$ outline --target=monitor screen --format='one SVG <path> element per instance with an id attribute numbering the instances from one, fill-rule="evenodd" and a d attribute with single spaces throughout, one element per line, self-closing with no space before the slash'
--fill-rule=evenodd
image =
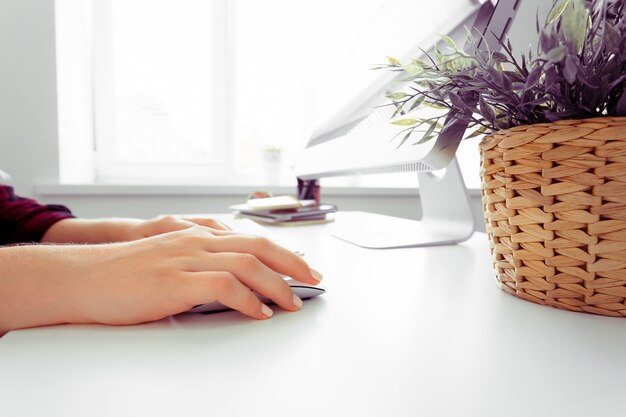
<path id="1" fill-rule="evenodd" d="M 305 179 L 362 174 L 405 172 L 409 171 L 422 172 L 442 169 L 450 163 L 465 132 L 467 125 L 455 123 L 448 125 L 436 139 L 420 144 L 411 143 L 399 148 L 397 136 L 404 127 L 390 124 L 390 120 L 395 109 L 384 96 L 397 87 L 396 79 L 407 74 L 382 70 L 373 72 L 370 79 L 365 80 L 351 97 L 332 110 L 327 120 L 317 126 L 296 166 L 296 176 Z M 431 6 L 419 1 L 392 0 L 385 3 L 387 8 L 395 9 L 395 15 L 421 16 L 418 24 L 409 25 L 399 22 L 397 31 L 391 34 L 377 31 L 376 20 L 370 22 L 371 30 L 365 30 L 366 35 L 359 45 L 360 52 L 355 62 L 365 68 L 370 68 L 385 59 L 385 51 L 396 52 L 403 63 L 423 54 L 421 50 L 430 50 L 441 38 L 441 34 L 450 35 L 459 46 L 464 44 L 468 28 L 474 28 L 484 34 L 484 42 L 492 49 L 500 49 L 495 36 L 509 35 L 515 51 L 526 51 L 533 42 L 528 27 L 534 28 L 537 17 L 545 16 L 552 5 L 552 1 L 538 0 L 499 0 L 495 6 L 489 1 L 482 4 L 469 0 L 449 0 L 438 2 L 441 9 L 433 17 Z M 426 118 L 435 110 L 424 106 L 418 109 L 418 117 Z M 390 15 L 382 13 L 378 19 L 389 19 Z M 405 10 L 411 6 L 416 10 Z"/>
<path id="2" fill-rule="evenodd" d="M 342 77 L 350 85 L 339 91 L 346 96 L 336 98 L 340 105 L 330 104 L 326 120 L 316 127 L 296 168 L 298 178 L 313 178 L 371 173 L 414 171 L 426 171 L 446 167 L 454 154 L 454 150 L 447 144 L 448 152 L 434 153 L 435 157 L 425 158 L 436 141 L 431 141 L 423 146 L 414 146 L 397 149 L 389 140 L 403 128 L 388 123 L 395 109 L 384 96 L 394 87 L 394 79 L 399 78 L 399 73 L 384 70 L 370 71 L 376 64 L 386 60 L 386 56 L 393 56 L 405 62 L 420 55 L 421 49 L 430 50 L 441 38 L 441 34 L 450 35 L 462 45 L 465 39 L 465 28 L 474 26 L 481 4 L 471 0 L 443 0 L 430 5 L 421 1 L 389 0 L 372 18 L 362 32 L 352 51 L 345 54 L 352 59 L 345 67 L 346 76 Z M 393 31 L 388 30 L 389 26 L 379 22 L 391 20 L 398 22 Z M 426 113 L 433 110 L 425 107 L 419 110 Z"/>

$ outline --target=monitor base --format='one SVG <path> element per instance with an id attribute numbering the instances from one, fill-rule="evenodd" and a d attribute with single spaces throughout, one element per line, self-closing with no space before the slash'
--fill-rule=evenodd
<path id="1" fill-rule="evenodd" d="M 331 234 L 337 238 L 364 248 L 379 249 L 445 245 L 458 243 L 468 239 L 473 234 L 473 230 L 458 227 L 463 225 L 447 223 L 448 224 L 424 223 L 419 221 L 365 212 L 337 212 L 335 216 L 335 221 L 332 227 Z"/>
<path id="2" fill-rule="evenodd" d="M 474 222 L 468 195 L 456 159 L 453 159 L 442 178 L 430 173 L 418 173 L 423 216 L 420 221 L 363 212 L 336 212 L 335 222 L 332 226 L 331 234 L 338 238 L 362 247 L 375 249 L 413 247 L 455 244 L 468 239 L 474 233 Z"/>

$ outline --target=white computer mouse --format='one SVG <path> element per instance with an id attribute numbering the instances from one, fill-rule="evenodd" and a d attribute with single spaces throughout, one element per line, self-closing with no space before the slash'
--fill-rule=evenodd
<path id="1" fill-rule="evenodd" d="M 303 300 L 315 297 L 324 293 L 325 289 L 321 287 L 314 286 L 290 279 L 284 280 L 289 284 L 294 294 L 295 294 Z M 210 303 L 198 305 L 186 312 L 187 313 L 208 313 L 231 310 L 231 309 L 216 301 Z M 257 295 L 262 302 L 267 304 L 271 304 L 274 302 L 263 296 L 261 296 Z"/>

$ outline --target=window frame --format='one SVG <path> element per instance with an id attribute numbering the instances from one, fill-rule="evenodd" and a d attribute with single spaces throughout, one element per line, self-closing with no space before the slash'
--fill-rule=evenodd
<path id="1" fill-rule="evenodd" d="M 232 87 L 232 79 L 229 68 L 233 59 L 232 52 L 235 48 L 232 35 L 234 20 L 234 9 L 228 0 L 211 0 L 212 13 L 211 26 L 213 35 L 221 38 L 225 42 L 215 42 L 212 46 L 214 55 L 221 57 L 220 64 L 213 64 L 211 82 L 215 92 L 210 98 L 212 103 L 211 112 L 213 116 L 211 132 L 215 137 L 224 138 L 217 141 L 216 152 L 220 155 L 203 162 L 161 163 L 136 163 L 119 161 L 116 157 L 116 143 L 115 134 L 116 118 L 113 106 L 114 100 L 113 52 L 111 42 L 112 27 L 111 14 L 112 2 L 93 0 L 93 38 L 92 51 L 93 69 L 98 68 L 93 73 L 93 111 L 95 167 L 95 182 L 120 184 L 132 182 L 149 183 L 170 183 L 174 182 L 197 183 L 223 183 L 233 176 L 234 147 L 232 133 L 232 118 L 233 100 L 228 92 Z"/>

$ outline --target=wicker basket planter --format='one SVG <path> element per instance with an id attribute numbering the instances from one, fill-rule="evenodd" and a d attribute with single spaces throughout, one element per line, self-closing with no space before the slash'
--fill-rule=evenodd
<path id="1" fill-rule="evenodd" d="M 621 317 L 626 316 L 626 118 L 607 118 L 569 120 L 518 127 L 497 132 L 483 139 L 480 145 L 483 207 L 497 281 L 502 289 L 529 301 L 569 310 Z"/>

